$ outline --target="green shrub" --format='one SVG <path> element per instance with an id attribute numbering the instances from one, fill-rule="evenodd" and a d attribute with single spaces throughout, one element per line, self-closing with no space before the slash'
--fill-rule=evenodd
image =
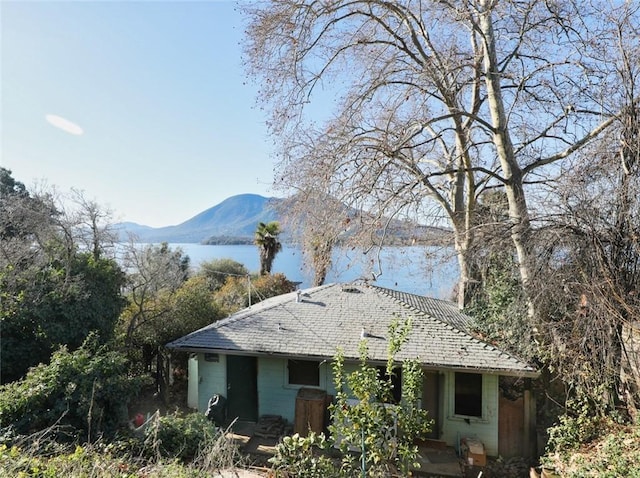
<path id="1" fill-rule="evenodd" d="M 377 368 L 368 362 L 368 351 L 366 339 L 360 343 L 360 363 L 358 369 L 348 374 L 344 371 L 344 358 L 341 350 L 337 353 L 333 366 L 335 387 L 337 391 L 336 402 L 330 406 L 333 424 L 329 427 L 334 437 L 340 437 L 339 446 L 345 457 L 349 456 L 347 450 L 362 450 L 361 469 L 371 476 L 388 476 L 399 471 L 407 476 L 412 467 L 419 466 L 416 460 L 418 449 L 414 444 L 415 439 L 425 439 L 433 422 L 426 411 L 417 406 L 421 394 L 422 370 L 416 360 L 405 360 L 402 364 L 402 398 L 395 404 L 393 379 L 396 372 L 396 356 L 405 342 L 411 329 L 411 320 L 402 323 L 396 320 L 389 328 L 389 341 L 385 374 L 381 376 Z M 351 397 L 356 398 L 356 403 L 347 401 Z"/>
<path id="2" fill-rule="evenodd" d="M 567 401 L 566 412 L 558 417 L 559 422 L 548 429 L 549 438 L 547 448 L 549 452 L 561 452 L 577 449 L 580 445 L 588 443 L 597 437 L 601 436 L 604 425 L 612 416 L 588 398 L 593 395 L 597 395 L 598 390 L 588 393 L 577 390 L 576 397 Z M 605 394 L 605 387 L 601 386 L 601 394 Z"/>
<path id="3" fill-rule="evenodd" d="M 297 433 L 292 436 L 284 437 L 276 447 L 276 454 L 268 460 L 273 466 L 276 477 L 283 476 L 294 476 L 298 478 L 327 478 L 348 477 L 353 475 L 338 467 L 329 456 L 322 454 L 332 446 L 324 435 L 312 432 L 306 437 L 301 437 Z"/>
<path id="4" fill-rule="evenodd" d="M 550 453 L 543 458 L 543 463 L 547 466 L 554 469 L 559 475 L 568 478 L 604 478 L 635 477 L 640 476 L 640 430 L 640 426 L 621 425 L 612 421 L 601 420 L 600 437 L 583 446 L 569 451 Z"/>
<path id="5" fill-rule="evenodd" d="M 162 457 L 178 458 L 184 461 L 191 460 L 198 455 L 204 445 L 213 441 L 219 433 L 215 425 L 202 414 L 194 413 L 183 416 L 175 413 L 161 417 L 152 425 L 147 428 L 145 440 L 151 450 Z"/>
<path id="6" fill-rule="evenodd" d="M 128 362 L 123 354 L 99 345 L 96 336 L 90 335 L 82 346 L 74 352 L 68 352 L 65 346 L 53 353 L 50 364 L 42 364 L 29 370 L 26 376 L 21 380 L 0 386 L 0 427 L 11 428 L 17 433 L 28 434 L 54 426 L 69 433 L 73 439 L 77 438 L 90 440 L 101 433 L 112 433 L 128 420 L 127 405 L 138 392 L 144 382 L 144 378 L 130 378 L 128 372 Z"/>

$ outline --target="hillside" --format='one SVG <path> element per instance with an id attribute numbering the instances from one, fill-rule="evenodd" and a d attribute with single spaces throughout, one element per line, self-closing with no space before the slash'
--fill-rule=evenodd
<path id="1" fill-rule="evenodd" d="M 255 194 L 241 194 L 229 198 L 178 225 L 156 228 L 129 222 L 114 225 L 120 242 L 127 241 L 129 236 L 134 237 L 136 242 L 149 243 L 167 242 L 172 243 L 242 244 L 252 244 L 254 233 L 259 222 L 282 221 L 276 209 L 285 200 L 277 198 L 268 198 Z M 441 243 L 449 239 L 450 230 L 421 225 L 405 221 L 394 220 L 386 227 L 387 241 L 399 245 L 413 245 L 418 239 L 421 244 L 433 242 Z M 285 242 L 290 235 L 285 230 L 281 237 Z M 345 214 L 352 215 L 353 211 L 345 210 Z"/>
<path id="2" fill-rule="evenodd" d="M 135 236 L 137 242 L 201 243 L 213 237 L 220 238 L 226 238 L 230 242 L 250 241 L 259 222 L 267 222 L 279 219 L 273 207 L 280 200 L 276 198 L 268 198 L 254 194 L 241 194 L 229 198 L 218 204 L 177 225 L 155 228 L 129 222 L 120 223 L 115 226 L 120 241 L 126 241 L 129 235 Z"/>

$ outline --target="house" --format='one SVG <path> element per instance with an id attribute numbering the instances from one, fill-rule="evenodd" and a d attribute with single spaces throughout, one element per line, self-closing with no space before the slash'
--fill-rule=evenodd
<path id="1" fill-rule="evenodd" d="M 189 381 L 189 403 L 202 412 L 213 395 L 226 397 L 227 416 L 252 421 L 263 415 L 278 415 L 293 424 L 296 419 L 296 408 L 300 393 L 315 389 L 330 396 L 335 395 L 331 364 L 338 346 L 343 349 L 347 371 L 355 369 L 359 359 L 358 344 L 367 339 L 370 361 L 382 365 L 386 363 L 388 326 L 393 320 L 411 318 L 412 330 L 397 359 L 419 359 L 424 372 L 421 406 L 428 411 L 434 421 L 432 438 L 457 447 L 463 437 L 471 437 L 482 442 L 489 456 L 529 455 L 535 442 L 534 409 L 529 380 L 539 375 L 535 368 L 512 355 L 474 337 L 469 330 L 470 318 L 459 311 L 455 303 L 359 283 L 340 284 L 336 283 L 298 291 L 267 299 L 166 345 L 169 349 L 190 352 Z M 501 377 L 517 377 L 528 385 L 518 402 L 501 396 L 499 384 Z"/>

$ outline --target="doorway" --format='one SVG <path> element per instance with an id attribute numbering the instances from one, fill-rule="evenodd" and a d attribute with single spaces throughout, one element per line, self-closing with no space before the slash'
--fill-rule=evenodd
<path id="1" fill-rule="evenodd" d="M 258 418 L 257 372 L 257 361 L 256 357 L 237 356 L 229 355 L 227 358 L 227 416 L 228 420 L 232 421 L 237 418 L 239 420 L 256 422 Z"/>

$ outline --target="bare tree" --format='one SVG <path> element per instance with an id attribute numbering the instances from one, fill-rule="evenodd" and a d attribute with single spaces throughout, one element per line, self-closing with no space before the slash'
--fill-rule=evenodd
<path id="1" fill-rule="evenodd" d="M 607 100 L 623 106 L 617 119 L 598 142 L 590 145 L 565 166 L 565 173 L 549 194 L 549 213 L 544 226 L 546 256 L 538 256 L 538 266 L 545 272 L 545 281 L 536 281 L 537 295 L 547 298 L 538 305 L 544 308 L 544 339 L 552 352 L 550 361 L 569 386 L 586 392 L 600 413 L 605 413 L 624 402 L 630 414 L 637 414 L 640 385 L 640 362 L 637 318 L 640 313 L 638 293 L 640 286 L 640 229 L 637 222 L 640 212 L 640 108 L 637 101 L 640 76 L 640 27 L 634 19 L 639 7 L 611 10 L 610 28 L 599 32 L 603 37 L 607 35 L 619 42 L 618 50 L 602 51 L 602 55 L 615 58 L 618 72 L 618 95 Z"/>
<path id="2" fill-rule="evenodd" d="M 126 343 L 131 346 L 134 342 L 134 334 L 141 326 L 161 319 L 168 310 L 158 298 L 163 293 L 174 294 L 188 277 L 190 259 L 179 249 L 172 250 L 167 243 L 156 245 L 147 245 L 142 247 L 131 238 L 124 255 L 124 265 L 129 277 L 127 292 L 130 304 L 126 314 Z"/>
<path id="3" fill-rule="evenodd" d="M 569 2 L 486 0 L 462 2 L 379 1 L 375 0 L 309 1 L 278 0 L 266 3 L 251 3 L 244 8 L 249 18 L 247 51 L 250 74 L 261 81 L 260 99 L 271 109 L 270 127 L 282 146 L 277 181 L 283 188 L 296 190 L 314 182 L 325 185 L 324 192 L 367 214 L 362 214 L 362 238 L 378 238 L 374 231 L 384 228 L 384 220 L 412 214 L 436 221 L 445 218 L 452 227 L 460 270 L 459 305 L 468 301 L 468 285 L 473 280 L 469 257 L 474 243 L 477 198 L 488 188 L 504 188 L 508 201 L 509 233 L 517 255 L 522 285 L 529 292 L 534 270 L 530 211 L 525 186 L 554 174 L 556 164 L 593 140 L 619 116 L 621 105 L 605 104 L 616 73 L 613 61 L 603 61 L 600 52 L 615 49 L 618 44 L 598 35 L 608 23 L 607 9 Z M 318 101 L 327 102 L 335 107 L 319 127 L 307 120 L 306 111 Z M 535 302 L 529 297 L 531 315 Z"/>
<path id="4" fill-rule="evenodd" d="M 13 179 L 9 170 L 0 167 L 0 267 L 10 266 L 20 268 L 41 254 L 47 242 L 56 237 L 55 218 L 59 214 L 50 195 L 32 193 L 27 190 L 24 184 Z"/>
<path id="5" fill-rule="evenodd" d="M 323 285 L 332 264 L 334 251 L 342 236 L 349 228 L 350 216 L 344 205 L 337 201 L 332 196 L 325 194 L 316 184 L 316 188 L 311 186 L 281 202 L 279 207 L 287 229 L 298 241 L 303 254 L 304 262 L 307 267 L 313 274 L 312 285 L 316 286 Z"/>
<path id="6" fill-rule="evenodd" d="M 111 210 L 100 205 L 94 200 L 88 199 L 83 191 L 71 189 L 70 200 L 74 210 L 75 226 L 78 242 L 84 247 L 91 252 L 94 258 L 97 259 L 104 253 L 105 249 L 112 248 L 117 239 L 117 235 L 112 228 L 113 222 L 113 214 Z"/>

